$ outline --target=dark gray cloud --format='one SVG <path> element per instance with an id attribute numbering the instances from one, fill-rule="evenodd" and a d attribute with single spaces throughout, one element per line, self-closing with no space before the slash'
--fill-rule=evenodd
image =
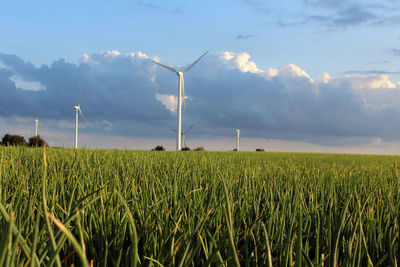
<path id="1" fill-rule="evenodd" d="M 377 137 L 387 140 L 399 140 L 400 124 L 400 88 L 391 82 L 384 71 L 348 72 L 344 78 L 332 78 L 326 74 L 313 81 L 304 70 L 292 64 L 286 65 L 280 69 L 261 70 L 251 61 L 247 53 L 224 52 L 214 55 L 208 55 L 185 75 L 186 108 L 183 112 L 183 129 L 194 123 L 195 127 L 190 136 L 197 137 L 232 136 L 232 125 L 249 124 L 245 131 L 249 137 L 297 140 L 325 144 L 332 144 L 346 138 L 358 138 L 367 139 Z M 139 52 L 133 54 L 121 55 L 115 51 L 82 56 L 80 64 L 73 64 L 60 59 L 49 65 L 35 66 L 16 56 L 0 54 L 0 63 L 6 67 L 0 69 L 0 117 L 40 117 L 45 120 L 65 121 L 73 122 L 74 114 L 71 108 L 78 103 L 82 89 L 86 88 L 82 104 L 86 125 L 82 132 L 104 132 L 113 135 L 140 136 L 152 137 L 173 136 L 169 129 L 175 127 L 176 116 L 173 110 L 176 106 L 175 97 L 177 93 L 178 78 L 175 74 L 152 63 L 149 57 Z M 12 77 L 26 81 L 39 82 L 44 89 L 35 91 L 18 88 Z"/>
<path id="2" fill-rule="evenodd" d="M 302 26 L 307 24 L 308 22 L 307 20 L 297 21 L 293 21 L 291 22 L 279 20 L 276 24 L 278 27 L 286 28 L 284 27 L 297 27 Z"/>
<path id="3" fill-rule="evenodd" d="M 400 74 L 400 71 L 394 71 L 376 70 L 349 70 L 351 71 L 347 71 L 340 73 L 345 75 L 348 74 L 357 74 L 372 75 L 376 74 L 381 75 L 396 75 Z"/>
<path id="4" fill-rule="evenodd" d="M 332 25 L 339 26 L 344 26 L 342 27 L 357 25 L 375 20 L 378 16 L 367 7 L 365 7 L 362 5 L 352 5 L 354 6 L 349 6 L 338 10 L 336 14 L 331 20 Z"/>
<path id="5" fill-rule="evenodd" d="M 160 124 L 172 117 L 166 110 L 162 103 L 155 98 L 156 86 L 152 83 L 149 70 L 154 67 L 150 60 L 144 60 L 136 55 L 122 57 L 111 53 L 94 54 L 91 58 L 91 62 L 83 62 L 77 65 L 61 60 L 53 62 L 50 66 L 42 65 L 39 69 L 15 56 L 0 54 L 0 61 L 8 68 L 2 70 L 0 93 L 6 95 L 0 99 L 0 107 L 10 105 L 15 108 L 8 109 L 7 113 L 2 112 L 2 116 L 25 116 L 40 117 L 44 119 L 50 119 L 67 120 L 71 118 L 73 106 L 78 104 L 81 92 L 85 88 L 82 104 L 82 109 L 87 120 L 93 122 L 106 120 L 114 122 L 117 117 L 119 122 L 130 121 L 136 121 Z M 15 84 L 9 79 L 12 75 L 20 77 L 24 80 L 39 82 L 46 90 L 32 91 L 24 90 L 15 87 Z"/>
<path id="6" fill-rule="evenodd" d="M 374 1 L 366 3 L 361 1 L 348 0 L 304 0 L 303 2 L 306 8 L 303 15 L 297 21 L 287 21 L 280 19 L 277 23 L 277 25 L 282 27 L 299 26 L 310 24 L 312 23 L 321 25 L 330 30 L 341 29 L 361 25 L 373 25 L 377 26 L 386 25 L 396 25 L 400 23 L 400 3 L 395 1 Z"/>
<path id="7" fill-rule="evenodd" d="M 285 66 L 275 74 L 271 75 L 256 68 L 248 59 L 245 54 L 236 54 L 233 58 L 224 63 L 215 58 L 209 57 L 202 67 L 193 70 L 194 74 L 199 73 L 195 79 L 188 74 L 186 81 L 191 84 L 188 94 L 192 97 L 188 102 L 186 113 L 187 124 L 195 123 L 201 125 L 202 133 L 207 134 L 218 132 L 223 135 L 229 135 L 231 131 L 231 125 L 239 125 L 245 122 L 250 123 L 246 133 L 255 137 L 265 137 L 326 143 L 346 137 L 366 137 L 381 136 L 385 138 L 397 138 L 392 128 L 394 121 L 400 121 L 400 118 L 392 117 L 391 113 L 399 114 L 400 108 L 395 107 L 400 103 L 400 92 L 385 76 L 375 75 L 361 75 L 337 79 L 319 79 L 315 82 L 301 69 L 293 65 Z M 230 58 L 233 54 L 228 54 L 225 58 Z M 237 68 L 230 68 L 233 64 Z"/>
<path id="8" fill-rule="evenodd" d="M 322 25 L 330 29 L 342 28 L 346 28 L 351 26 L 355 26 L 363 24 L 368 24 L 377 23 L 379 16 L 367 6 L 361 5 L 353 5 L 349 6 L 345 6 L 340 8 L 336 7 L 332 12 L 327 12 L 330 14 L 324 15 L 323 13 L 318 15 L 308 15 L 306 19 L 303 22 L 303 24 L 308 23 L 317 23 Z"/>
<path id="9" fill-rule="evenodd" d="M 154 1 L 139 0 L 135 0 L 135 1 L 137 5 L 151 8 L 159 9 L 161 8 L 158 4 L 154 3 Z"/>
<path id="10" fill-rule="evenodd" d="M 351 1 L 347 0 L 303 0 L 304 3 L 309 6 L 315 6 L 327 8 L 336 8 L 341 7 L 345 5 Z"/>
<path id="11" fill-rule="evenodd" d="M 173 14 L 183 14 L 183 12 L 181 8 L 174 8 L 172 11 Z"/>
<path id="12" fill-rule="evenodd" d="M 390 50 L 391 54 L 392 54 L 396 56 L 400 56 L 400 49 L 392 49 Z"/>
<path id="13" fill-rule="evenodd" d="M 244 34 L 240 34 L 236 36 L 236 39 L 242 40 L 256 37 L 256 35 L 254 34 L 246 34 L 248 35 Z"/>
<path id="14" fill-rule="evenodd" d="M 376 64 L 388 64 L 389 62 L 389 60 L 379 60 L 375 61 L 370 61 L 367 63 L 375 65 Z"/>
<path id="15" fill-rule="evenodd" d="M 254 0 L 242 0 L 243 2 L 258 12 L 259 12 L 266 15 L 271 13 L 269 12 L 271 12 L 269 8 L 265 7 L 265 3 L 264 1 Z"/>

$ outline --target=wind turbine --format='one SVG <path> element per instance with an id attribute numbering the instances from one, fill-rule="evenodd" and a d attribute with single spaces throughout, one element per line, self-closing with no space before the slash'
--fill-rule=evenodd
<path id="1" fill-rule="evenodd" d="M 178 109 L 177 120 L 176 141 L 176 151 L 180 151 L 182 147 L 180 146 L 182 145 L 181 140 L 181 134 L 182 132 L 181 127 L 182 105 L 182 97 L 184 102 L 184 107 L 185 105 L 184 83 L 184 79 L 183 75 L 188 71 L 203 57 L 209 52 L 207 51 L 182 72 L 180 72 L 173 68 L 154 61 L 152 62 L 163 67 L 177 74 L 179 78 L 178 97 Z"/>
<path id="2" fill-rule="evenodd" d="M 39 118 L 38 118 L 34 120 L 35 122 L 35 137 L 39 136 L 38 135 L 38 130 Z"/>
<path id="3" fill-rule="evenodd" d="M 73 107 L 72 109 L 74 109 L 76 114 L 75 115 L 75 142 L 74 147 L 77 148 L 78 148 L 78 111 L 83 119 L 83 114 L 80 107 L 84 91 L 83 89 L 82 91 L 79 103 L 78 105 Z"/>
<path id="4" fill-rule="evenodd" d="M 237 137 L 236 144 L 236 151 L 239 151 L 240 147 L 240 130 L 241 128 L 245 128 L 248 124 L 247 123 L 245 124 L 240 127 L 236 128 Z"/>
<path id="5" fill-rule="evenodd" d="M 186 140 L 185 135 L 186 137 L 186 133 L 188 133 L 194 126 L 195 125 L 191 125 L 186 131 L 182 132 L 181 137 L 182 135 L 182 140 L 183 148 L 187 147 Z M 171 129 L 171 131 L 176 132 L 176 130 L 175 129 Z"/>

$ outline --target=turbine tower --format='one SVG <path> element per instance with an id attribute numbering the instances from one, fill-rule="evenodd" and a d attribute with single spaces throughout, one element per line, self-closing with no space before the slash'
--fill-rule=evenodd
<path id="1" fill-rule="evenodd" d="M 74 109 L 76 114 L 75 115 L 75 140 L 74 147 L 77 148 L 78 148 L 78 111 L 83 119 L 83 114 L 80 107 L 84 90 L 83 90 L 81 94 L 80 101 L 78 105 L 73 107 L 72 109 Z"/>
<path id="2" fill-rule="evenodd" d="M 178 95 L 177 123 L 176 138 L 176 151 L 180 151 L 182 147 L 181 138 L 182 133 L 181 126 L 182 104 L 182 97 L 184 102 L 184 107 L 185 105 L 184 83 L 184 79 L 183 75 L 188 71 L 203 57 L 209 52 L 207 51 L 182 72 L 180 72 L 173 68 L 154 61 L 152 62 L 163 67 L 177 74 L 179 78 Z"/>
<path id="3" fill-rule="evenodd" d="M 35 137 L 39 136 L 38 135 L 38 129 L 39 119 L 35 119 L 34 122 L 35 120 Z"/>
<path id="4" fill-rule="evenodd" d="M 236 150 L 237 151 L 239 151 L 240 147 L 240 129 L 238 128 L 236 129 L 237 135 Z"/>

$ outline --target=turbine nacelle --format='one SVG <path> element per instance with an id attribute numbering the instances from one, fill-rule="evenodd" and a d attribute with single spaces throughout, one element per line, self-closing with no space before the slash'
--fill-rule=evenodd
<path id="1" fill-rule="evenodd" d="M 177 72 L 178 76 L 183 76 L 184 73 L 182 72 Z"/>

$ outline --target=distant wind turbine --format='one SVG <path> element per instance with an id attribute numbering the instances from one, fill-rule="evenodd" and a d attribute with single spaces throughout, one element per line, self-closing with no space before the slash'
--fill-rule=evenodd
<path id="1" fill-rule="evenodd" d="M 186 135 L 194 126 L 195 125 L 191 125 L 186 131 L 182 132 L 181 137 L 182 135 L 182 146 L 183 148 L 187 147 L 186 139 Z M 176 130 L 175 129 L 171 129 L 171 131 L 176 132 Z"/>
<path id="2" fill-rule="evenodd" d="M 185 105 L 184 82 L 184 78 L 183 75 L 188 71 L 203 57 L 209 52 L 207 51 L 187 68 L 182 72 L 178 72 L 177 70 L 173 68 L 154 61 L 152 62 L 163 67 L 175 73 L 179 76 L 179 80 L 178 99 L 178 109 L 177 120 L 176 141 L 176 151 L 180 151 L 182 147 L 181 138 L 181 132 L 182 134 L 181 125 L 182 105 L 182 97 L 184 102 L 184 107 Z"/>
<path id="3" fill-rule="evenodd" d="M 74 147 L 77 148 L 78 148 L 78 111 L 83 119 L 83 114 L 80 107 L 81 104 L 84 91 L 83 89 L 82 91 L 79 103 L 78 105 L 73 107 L 72 109 L 75 109 L 75 141 Z"/>
<path id="4" fill-rule="evenodd" d="M 237 137 L 236 144 L 236 151 L 239 151 L 240 147 L 240 128 L 244 128 L 248 125 L 247 123 L 245 124 L 240 127 L 236 128 Z"/>
<path id="5" fill-rule="evenodd" d="M 38 130 L 39 118 L 34 120 L 35 122 L 35 137 L 39 136 L 38 135 Z"/>

